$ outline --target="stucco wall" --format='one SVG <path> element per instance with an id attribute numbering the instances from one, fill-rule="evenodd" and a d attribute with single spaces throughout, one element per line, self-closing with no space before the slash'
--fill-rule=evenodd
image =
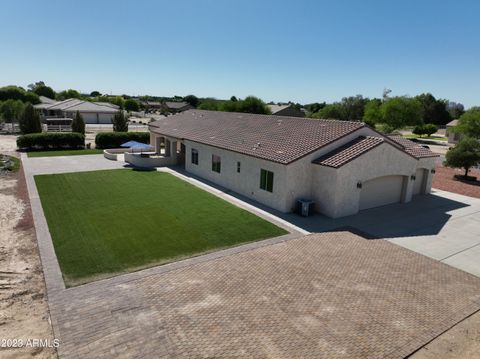
<path id="1" fill-rule="evenodd" d="M 358 212 L 361 189 L 356 187 L 358 182 L 363 183 L 374 178 L 393 175 L 399 175 L 404 176 L 404 185 L 402 197 L 402 202 L 406 202 L 411 201 L 414 182 L 410 177 L 416 173 L 417 168 L 428 168 L 427 187 L 427 193 L 430 192 L 432 176 L 431 169 L 434 168 L 435 159 L 433 158 L 418 160 L 400 151 L 387 143 L 384 143 L 365 154 L 337 169 L 335 175 L 326 182 L 324 176 L 325 170 L 315 169 L 315 176 L 312 180 L 314 199 L 323 213 L 331 217 L 335 218 L 354 214 Z M 332 187 L 330 182 L 335 183 Z M 324 195 L 328 192 L 328 196 Z"/>
<path id="2" fill-rule="evenodd" d="M 268 206 L 286 213 L 291 209 L 287 206 L 286 197 L 287 190 L 286 175 L 286 166 L 276 163 L 205 145 L 186 140 L 184 143 L 186 147 L 186 152 L 185 169 L 191 173 L 232 190 L 247 197 L 255 200 Z M 273 193 L 260 189 L 260 173 L 261 169 L 272 171 L 274 174 Z M 212 171 L 212 155 L 217 155 L 221 157 L 221 173 Z M 191 151 L 192 147 L 198 151 L 198 165 L 191 164 Z M 241 162 L 241 172 L 237 174 L 237 162 Z"/>

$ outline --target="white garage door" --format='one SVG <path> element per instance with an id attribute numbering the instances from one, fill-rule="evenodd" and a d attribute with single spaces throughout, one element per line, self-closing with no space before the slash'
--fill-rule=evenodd
<path id="1" fill-rule="evenodd" d="M 413 191 L 413 195 L 424 194 L 425 190 L 424 191 L 425 185 L 425 174 L 426 170 L 424 169 L 417 169 L 416 172 L 414 186 Z"/>
<path id="2" fill-rule="evenodd" d="M 376 178 L 363 183 L 362 186 L 360 197 L 359 209 L 362 210 L 394 203 L 397 203 L 401 201 L 403 182 L 403 176 L 386 176 L 382 177 Z"/>

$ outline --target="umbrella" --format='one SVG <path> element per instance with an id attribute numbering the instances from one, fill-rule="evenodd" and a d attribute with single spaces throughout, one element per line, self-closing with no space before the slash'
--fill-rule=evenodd
<path id="1" fill-rule="evenodd" d="M 133 149 L 136 148 L 140 148 L 142 152 L 143 149 L 150 149 L 154 147 L 148 144 L 142 143 L 135 141 L 129 141 L 120 145 L 122 147 L 131 148 L 133 153 Z"/>

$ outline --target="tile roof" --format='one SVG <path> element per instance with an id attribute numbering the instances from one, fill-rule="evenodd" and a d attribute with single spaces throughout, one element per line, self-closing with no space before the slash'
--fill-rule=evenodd
<path id="1" fill-rule="evenodd" d="M 388 136 L 388 138 L 397 144 L 401 146 L 403 150 L 417 159 L 422 158 L 435 157 L 439 157 L 439 155 L 433 152 L 429 149 L 422 146 L 412 141 L 401 136 L 396 135 Z"/>
<path id="2" fill-rule="evenodd" d="M 365 126 L 364 122 L 356 122 L 329 120 L 316 120 L 294 117 L 200 110 L 190 110 L 150 123 L 149 128 L 153 132 L 177 138 L 185 139 L 272 161 L 284 164 L 290 163 Z"/>
<path id="3" fill-rule="evenodd" d="M 384 143 L 384 139 L 379 137 L 363 136 L 359 136 L 359 137 L 348 143 L 313 161 L 313 163 L 334 168 L 338 168 L 374 148 L 383 143 Z"/>

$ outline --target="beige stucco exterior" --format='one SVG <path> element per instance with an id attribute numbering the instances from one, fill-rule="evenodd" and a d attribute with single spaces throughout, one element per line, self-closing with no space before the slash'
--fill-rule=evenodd
<path id="1" fill-rule="evenodd" d="M 289 212 L 293 210 L 297 200 L 301 198 L 314 200 L 317 211 L 330 217 L 336 218 L 354 214 L 359 211 L 360 198 L 363 184 L 370 180 L 388 176 L 401 176 L 402 180 L 397 182 L 402 184 L 400 202 L 409 202 L 412 198 L 418 169 L 424 169 L 419 193 L 430 193 L 435 162 L 435 158 L 416 159 L 388 142 L 385 142 L 338 168 L 333 168 L 311 163 L 316 159 L 360 136 L 379 136 L 379 134 L 367 127 L 362 128 L 342 138 L 287 165 L 274 162 L 191 141 L 171 138 L 151 132 L 151 144 L 156 146 L 157 153 L 164 151 L 171 160 L 168 164 L 174 164 L 182 157 L 179 153 L 181 142 L 185 147 L 185 170 L 193 174 L 282 212 Z M 260 174 L 262 168 L 274 173 L 273 192 L 260 189 Z M 212 170 L 212 155 L 221 156 L 221 173 Z M 192 164 L 192 149 L 198 150 L 198 164 Z M 240 173 L 237 172 L 237 162 L 240 162 Z M 381 186 L 381 180 L 377 182 Z"/>

